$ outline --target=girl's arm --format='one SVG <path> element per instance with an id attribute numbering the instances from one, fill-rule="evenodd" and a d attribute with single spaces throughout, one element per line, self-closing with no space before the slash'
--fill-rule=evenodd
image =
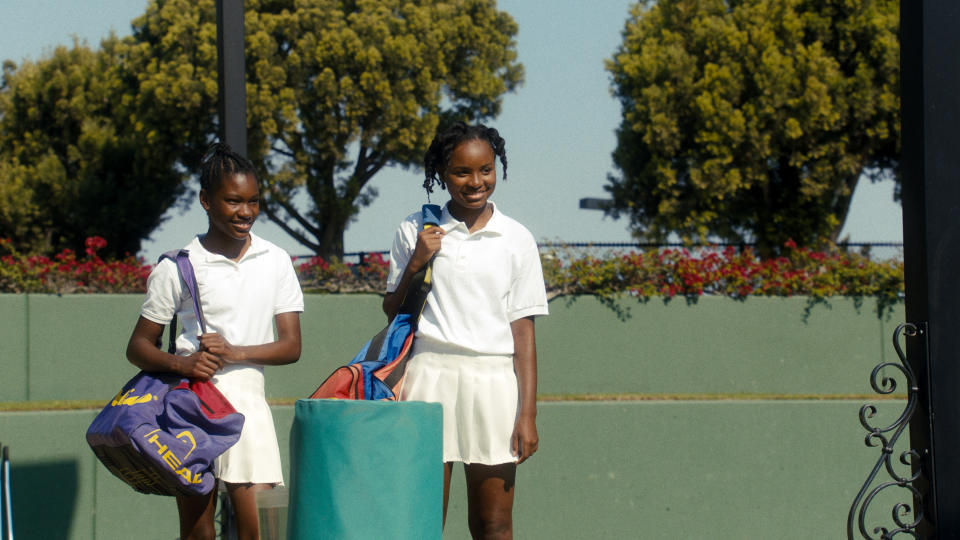
<path id="1" fill-rule="evenodd" d="M 246 346 L 237 346 L 230 344 L 221 334 L 209 333 L 203 334 L 200 338 L 201 350 L 206 351 L 227 363 L 241 363 L 263 365 L 283 365 L 297 362 L 301 353 L 301 336 L 299 316 L 299 312 L 286 312 L 275 315 L 275 321 L 277 332 L 277 340 L 266 344 Z"/>
<path id="2" fill-rule="evenodd" d="M 511 323 L 514 345 L 514 367 L 518 383 L 520 406 L 511 439 L 511 449 L 518 459 L 517 464 L 522 463 L 538 450 L 538 435 L 536 426 L 537 360 L 534 325 L 534 316 L 517 319 Z"/>
<path id="3" fill-rule="evenodd" d="M 221 360 L 203 349 L 188 356 L 180 356 L 168 353 L 158 348 L 156 344 L 163 331 L 164 326 L 140 316 L 138 320 L 127 346 L 126 355 L 129 361 L 143 371 L 154 372 L 173 372 L 188 377 L 203 380 L 209 379 L 222 365 Z"/>
<path id="4" fill-rule="evenodd" d="M 415 248 L 396 288 L 393 292 L 386 293 L 382 304 L 382 308 L 389 321 L 393 320 L 402 304 L 414 275 L 426 266 L 435 253 L 440 250 L 441 244 L 446 232 L 440 227 L 432 227 L 419 232 Z"/>

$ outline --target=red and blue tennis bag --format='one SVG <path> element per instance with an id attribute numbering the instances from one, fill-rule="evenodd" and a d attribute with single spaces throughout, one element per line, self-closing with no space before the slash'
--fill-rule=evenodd
<path id="1" fill-rule="evenodd" d="M 212 470 L 215 459 L 238 441 L 245 419 L 210 381 L 196 381 L 171 373 L 153 373 L 141 371 L 129 381 L 95 418 L 86 434 L 87 443 L 109 471 L 139 492 L 151 494 L 193 496 L 209 493 L 217 483 Z M 176 261 L 181 275 L 193 299 L 197 320 L 204 326 L 198 298 L 196 282 L 185 249 L 175 255 L 163 255 Z M 170 324 L 170 352 L 175 353 L 175 321 Z"/>
<path id="2" fill-rule="evenodd" d="M 412 345 L 415 329 L 409 314 L 399 313 L 394 320 L 384 329 L 368 342 L 348 365 L 340 367 L 331 374 L 309 398 L 313 399 L 324 398 L 370 400 L 397 400 L 407 359 Z"/>
<path id="3" fill-rule="evenodd" d="M 397 314 L 387 327 L 366 343 L 350 363 L 337 369 L 310 395 L 311 399 L 325 398 L 371 400 L 398 400 L 399 393 L 420 315 L 431 287 L 432 260 L 414 276 Z M 422 222 L 424 228 L 439 225 L 442 209 L 436 205 L 427 204 L 422 207 Z"/>

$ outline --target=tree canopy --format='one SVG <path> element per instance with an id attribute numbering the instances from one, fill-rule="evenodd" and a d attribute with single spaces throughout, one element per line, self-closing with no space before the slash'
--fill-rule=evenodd
<path id="1" fill-rule="evenodd" d="M 623 114 L 613 159 L 621 174 L 609 178 L 606 188 L 613 197 L 612 216 L 628 215 L 636 235 L 663 241 L 671 232 L 692 241 L 718 240 L 757 242 L 762 252 L 776 251 L 788 238 L 807 246 L 823 238 L 836 240 L 844 222 L 857 181 L 864 175 L 874 180 L 890 173 L 896 177 L 899 151 L 899 2 L 895 0 L 660 0 L 654 4 L 641 2 L 632 7 L 621 45 L 607 65 Z"/>
<path id="2" fill-rule="evenodd" d="M 191 137 L 181 123 L 155 121 L 153 103 L 144 99 L 134 74 L 140 69 L 130 58 L 128 44 L 109 36 L 96 51 L 76 42 L 72 48 L 60 46 L 41 60 L 18 66 L 6 61 L 0 92 L 0 238 L 10 238 L 15 248 L 35 252 L 47 252 L 68 248 L 80 251 L 87 237 L 98 235 L 108 239 L 104 254 L 120 255 L 138 252 L 141 242 L 160 222 L 164 213 L 184 191 L 181 154 Z"/>
<path id="3" fill-rule="evenodd" d="M 343 254 L 343 232 L 360 208 L 377 196 L 369 181 L 386 166 L 416 167 L 439 124 L 461 119 L 479 121 L 498 115 L 503 94 L 516 88 L 524 76 L 515 51 L 516 23 L 491 0 L 249 0 L 245 1 L 248 153 L 260 172 L 263 211 L 312 252 L 326 256 Z M 215 4 L 213 0 L 151 0 L 144 14 L 132 22 L 132 36 L 106 39 L 96 51 L 82 45 L 58 48 L 51 57 L 21 65 L 5 64 L 0 104 L 0 237 L 14 237 L 18 247 L 36 250 L 82 248 L 85 236 L 105 236 L 111 253 L 136 252 L 169 207 L 192 191 L 183 182 L 196 173 L 199 157 L 218 132 L 217 103 L 218 96 Z"/>
<path id="4" fill-rule="evenodd" d="M 248 128 L 248 155 L 261 172 L 263 211 L 302 245 L 324 256 L 343 254 L 343 231 L 359 210 L 377 195 L 369 184 L 374 175 L 388 165 L 417 166 L 439 123 L 459 119 L 483 120 L 499 113 L 502 94 L 519 86 L 523 71 L 516 59 L 515 38 L 517 26 L 507 14 L 496 10 L 495 0 L 312 0 L 247 0 L 245 7 Z M 215 15 L 213 0 L 153 0 L 144 16 L 134 21 L 136 45 L 156 59 L 145 79 L 174 102 L 200 94 L 207 99 L 216 98 Z M 158 116 L 179 115 L 174 108 Z"/>

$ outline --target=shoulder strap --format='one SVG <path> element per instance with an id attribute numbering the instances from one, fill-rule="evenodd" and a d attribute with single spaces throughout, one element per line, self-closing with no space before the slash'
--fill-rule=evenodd
<path id="1" fill-rule="evenodd" d="M 165 259 L 171 259 L 177 266 L 179 275 L 183 280 L 190 295 L 193 303 L 194 313 L 202 332 L 206 332 L 205 322 L 199 300 L 199 292 L 193 267 L 189 259 L 189 251 L 185 249 L 168 251 L 158 258 L 158 263 Z M 176 315 L 170 322 L 170 331 L 168 349 L 169 354 L 175 354 L 176 324 Z"/>
<path id="2" fill-rule="evenodd" d="M 429 204 L 424 204 L 421 210 L 424 228 L 431 226 L 438 226 L 439 224 L 442 213 L 442 209 L 439 205 Z"/>
<path id="3" fill-rule="evenodd" d="M 432 288 L 432 266 L 435 256 L 430 259 L 425 267 L 415 274 L 413 278 L 398 312 L 411 315 L 410 320 L 411 332 L 415 332 L 427 297 Z M 424 229 L 434 226 L 439 226 L 442 209 L 438 205 L 426 204 L 422 208 L 422 221 Z M 406 354 L 392 370 L 383 381 L 389 388 L 394 389 L 405 374 L 406 366 L 411 354 Z M 377 360 L 386 337 L 389 326 L 372 339 L 369 345 L 365 360 Z M 399 397 L 395 395 L 395 399 Z"/>
<path id="4" fill-rule="evenodd" d="M 433 258 L 431 258 L 427 265 L 415 274 L 398 311 L 412 315 L 412 322 L 415 327 L 421 313 L 428 294 L 432 287 L 432 270 Z M 435 226 L 439 226 L 442 210 L 440 206 L 432 204 L 424 204 L 421 210 L 422 216 L 422 225 L 424 229 Z"/>

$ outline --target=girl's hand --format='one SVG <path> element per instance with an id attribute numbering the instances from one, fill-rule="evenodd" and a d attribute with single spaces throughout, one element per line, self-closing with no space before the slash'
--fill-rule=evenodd
<path id="1" fill-rule="evenodd" d="M 517 419 L 511 438 L 511 451 L 517 458 L 517 464 L 521 464 L 537 451 L 539 442 L 535 419 L 530 416 L 521 414 Z"/>
<path id="2" fill-rule="evenodd" d="M 408 265 L 414 273 L 425 267 L 432 257 L 440 250 L 443 237 L 445 236 L 445 232 L 440 226 L 432 226 L 419 232 L 417 242 L 415 248 Z"/>
<path id="3" fill-rule="evenodd" d="M 414 250 L 407 262 L 399 283 L 394 291 L 386 293 L 382 304 L 382 308 L 389 321 L 392 321 L 398 312 L 407 293 L 414 276 L 426 267 L 430 260 L 441 248 L 442 240 L 446 233 L 440 226 L 432 226 L 419 232 Z"/>
<path id="4" fill-rule="evenodd" d="M 236 347 L 229 343 L 222 335 L 214 333 L 205 333 L 200 336 L 200 349 L 215 356 L 224 363 L 241 363 L 245 361 L 245 355 L 240 347 Z"/>
<path id="5" fill-rule="evenodd" d="M 173 370 L 187 377 L 200 380 L 209 380 L 222 366 L 222 361 L 216 356 L 202 350 L 185 357 L 177 355 Z"/>

